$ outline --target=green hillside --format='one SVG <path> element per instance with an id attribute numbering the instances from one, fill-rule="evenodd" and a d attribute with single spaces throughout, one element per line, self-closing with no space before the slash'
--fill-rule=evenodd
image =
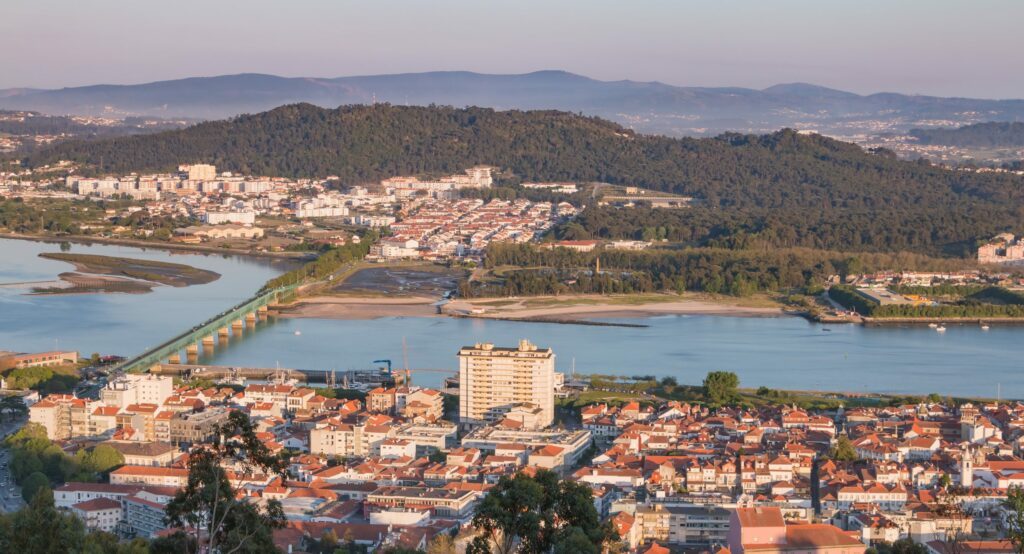
<path id="1" fill-rule="evenodd" d="M 595 181 L 634 185 L 696 197 L 699 206 L 688 210 L 589 210 L 578 225 L 561 231 L 567 236 L 638 237 L 654 226 L 656 235 L 693 244 L 735 248 L 808 247 L 852 251 L 917 251 L 932 254 L 968 255 L 976 241 L 1004 230 L 1018 230 L 1024 218 L 1024 181 L 1009 174 L 978 174 L 895 160 L 889 152 L 871 153 L 847 143 L 785 130 L 763 136 L 729 134 L 711 139 L 680 139 L 641 135 L 604 120 L 555 111 L 497 111 L 481 108 L 349 106 L 329 110 L 301 104 L 170 132 L 100 141 L 63 143 L 30 155 L 26 161 L 30 167 L 68 158 L 100 172 L 170 170 L 180 163 L 207 162 L 230 171 L 281 176 L 338 176 L 343 183 L 358 183 L 401 174 L 456 172 L 473 164 L 490 163 L 521 179 Z"/>

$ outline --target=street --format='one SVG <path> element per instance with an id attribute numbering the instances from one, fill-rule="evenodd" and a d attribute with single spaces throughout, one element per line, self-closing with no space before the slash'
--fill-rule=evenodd
<path id="1" fill-rule="evenodd" d="M 4 447 L 0 449 L 0 512 L 7 513 L 19 510 L 25 505 L 20 489 L 13 481 L 10 471 L 11 451 Z M 27 423 L 27 416 L 16 420 L 3 423 L 0 427 L 0 434 L 4 438 L 16 432 Z"/>

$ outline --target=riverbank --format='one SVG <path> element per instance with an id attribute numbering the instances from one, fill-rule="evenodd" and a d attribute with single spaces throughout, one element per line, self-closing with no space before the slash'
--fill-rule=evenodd
<path id="1" fill-rule="evenodd" d="M 975 317 L 963 318 L 950 317 L 942 318 L 879 318 L 863 317 L 863 324 L 867 326 L 881 327 L 915 325 L 920 326 L 934 323 L 939 324 L 963 326 L 1000 325 L 1015 326 L 1024 325 L 1024 318 L 998 317 L 991 317 L 979 318 Z"/>
<path id="2" fill-rule="evenodd" d="M 437 300 L 433 298 L 414 296 L 393 298 L 385 297 L 333 296 L 311 296 L 301 298 L 295 302 L 280 306 L 274 311 L 276 316 L 286 318 L 303 318 L 349 320 L 362 320 L 386 317 L 437 317 L 439 314 L 436 306 Z"/>
<path id="3" fill-rule="evenodd" d="M 512 321 L 578 324 L 593 324 L 596 320 L 612 318 L 642 318 L 663 315 L 714 315 L 738 317 L 778 317 L 793 314 L 784 310 L 782 306 L 767 299 L 757 299 L 746 305 L 737 303 L 734 299 L 720 298 L 703 295 L 684 298 L 677 295 L 617 295 L 613 296 L 585 295 L 504 299 L 457 300 L 439 304 L 436 298 L 421 296 L 390 297 L 377 295 L 311 296 L 281 307 L 278 312 L 281 317 L 293 318 L 348 319 L 374 319 L 382 317 L 433 317 L 442 316 Z"/>
<path id="4" fill-rule="evenodd" d="M 536 297 L 509 299 L 459 300 L 451 302 L 444 307 L 445 313 L 483 318 L 532 321 L 556 320 L 560 322 L 615 318 L 642 318 L 663 315 L 711 315 L 741 317 L 779 317 L 792 314 L 784 310 L 783 306 L 765 297 L 750 299 L 744 302 L 740 299 L 707 295 L 689 295 L 652 294 L 648 295 L 581 295 L 550 297 Z"/>
<path id="5" fill-rule="evenodd" d="M 77 244 L 100 244 L 117 245 L 175 251 L 216 254 L 276 259 L 301 262 L 314 259 L 315 255 L 309 253 L 295 252 L 271 252 L 213 247 L 200 245 L 130 239 L 99 237 L 84 235 L 68 235 L 64 236 L 46 235 L 36 235 L 16 233 L 0 233 L 0 239 L 10 239 L 49 243 L 56 243 L 67 242 Z"/>

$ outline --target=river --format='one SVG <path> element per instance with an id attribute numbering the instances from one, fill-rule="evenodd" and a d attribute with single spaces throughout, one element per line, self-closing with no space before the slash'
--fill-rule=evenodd
<path id="1" fill-rule="evenodd" d="M 674 376 L 682 383 L 698 383 L 709 370 L 731 370 L 739 374 L 742 386 L 858 392 L 931 393 L 995 397 L 1000 386 L 1003 398 L 1024 398 L 1024 358 L 1021 345 L 1024 328 L 994 326 L 986 332 L 973 325 L 951 325 L 943 335 L 924 326 L 875 328 L 852 325 L 818 325 L 796 317 L 755 318 L 715 316 L 663 316 L 628 320 L 648 327 L 592 326 L 442 318 L 384 318 L 366 321 L 299 319 L 270 320 L 247 337 L 200 359 L 203 363 L 326 370 L 371 367 L 374 360 L 391 359 L 396 367 L 404 366 L 402 343 L 404 337 L 411 368 L 455 369 L 457 348 L 480 341 L 512 346 L 522 338 L 555 350 L 558 370 L 585 373 Z M 63 348 L 129 355 L 171 337 L 244 298 L 283 268 L 265 260 L 196 254 L 181 254 L 125 247 L 72 245 L 72 251 L 171 261 L 217 271 L 222 277 L 213 283 L 183 288 L 157 287 L 152 294 L 134 295 L 27 296 L 25 288 L 0 286 L 0 350 L 30 351 Z M 69 265 L 36 257 L 39 252 L 60 250 L 58 245 L 0 239 L 0 283 L 52 279 Z M 414 382 L 437 386 L 443 374 L 426 372 L 414 375 Z"/>

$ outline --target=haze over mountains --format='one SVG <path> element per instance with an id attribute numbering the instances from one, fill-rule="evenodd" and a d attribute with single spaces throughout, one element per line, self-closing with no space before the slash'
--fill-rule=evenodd
<path id="1" fill-rule="evenodd" d="M 923 96 L 888 93 L 861 95 L 802 83 L 778 85 L 761 90 L 738 88 L 679 87 L 656 82 L 600 81 L 562 71 L 542 71 L 518 75 L 492 75 L 467 72 L 440 72 L 331 78 L 287 78 L 256 73 L 164 81 L 135 85 L 99 85 L 52 90 L 20 89 L 0 90 L 0 108 L 34 110 L 51 114 L 126 116 L 137 115 L 182 118 L 216 119 L 263 111 L 285 104 L 307 102 L 324 107 L 377 102 L 417 105 L 481 106 L 502 109 L 559 109 L 604 117 L 641 131 L 680 136 L 714 135 L 725 131 L 768 132 L 783 127 L 815 130 L 837 136 L 906 131 L 913 127 L 950 126 L 987 121 L 1024 121 L 1024 100 L 992 100 Z"/>

